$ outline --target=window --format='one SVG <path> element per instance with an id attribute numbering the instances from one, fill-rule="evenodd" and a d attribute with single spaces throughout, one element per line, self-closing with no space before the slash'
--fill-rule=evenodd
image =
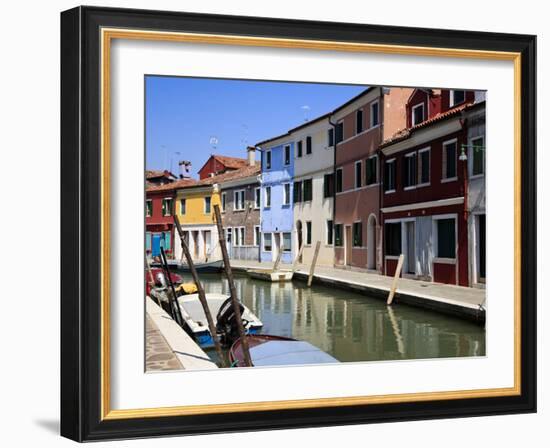
<path id="1" fill-rule="evenodd" d="M 245 229 L 246 228 L 242 227 L 241 228 L 237 230 L 239 231 L 236 233 L 240 233 L 240 243 L 241 245 L 245 245 Z"/>
<path id="2" fill-rule="evenodd" d="M 457 174 L 456 170 L 457 150 L 457 141 L 455 140 L 443 144 L 443 163 L 442 178 L 450 180 L 456 178 Z"/>
<path id="3" fill-rule="evenodd" d="M 186 199 L 182 198 L 181 200 L 180 198 L 180 213 L 181 215 L 185 215 L 186 213 Z"/>
<path id="4" fill-rule="evenodd" d="M 163 216 L 170 216 L 172 213 L 172 199 L 170 198 L 164 198 L 162 202 L 162 212 Z"/>
<path id="5" fill-rule="evenodd" d="M 153 213 L 153 204 L 152 200 L 146 200 L 146 215 L 147 217 L 151 217 Z"/>
<path id="6" fill-rule="evenodd" d="M 471 140 L 471 169 L 471 174 L 475 176 L 484 174 L 485 156 L 484 140 L 482 136 Z"/>
<path id="7" fill-rule="evenodd" d="M 390 192 L 395 191 L 395 159 L 385 161 L 384 172 L 384 192 Z"/>
<path id="8" fill-rule="evenodd" d="M 271 169 L 272 161 L 272 157 L 271 150 L 267 150 L 265 154 L 266 154 L 266 161 L 265 166 L 267 170 Z"/>
<path id="9" fill-rule="evenodd" d="M 333 196 L 334 194 L 334 175 L 335 174 L 331 173 L 329 174 L 325 174 L 324 177 L 323 189 L 324 191 L 324 198 L 328 198 Z"/>
<path id="10" fill-rule="evenodd" d="M 378 182 L 377 170 L 378 164 L 378 156 L 374 155 L 365 161 L 366 170 L 365 168 L 366 175 L 365 176 L 365 181 L 366 185 L 372 185 Z"/>
<path id="11" fill-rule="evenodd" d="M 337 224 L 335 225 L 334 226 L 334 244 L 339 247 L 343 246 L 343 240 L 342 236 L 343 232 L 342 231 L 343 225 L 341 224 Z"/>
<path id="12" fill-rule="evenodd" d="M 356 222 L 354 223 L 353 224 L 353 246 L 356 247 L 361 247 L 363 243 L 362 236 L 362 223 L 360 222 Z"/>
<path id="13" fill-rule="evenodd" d="M 379 102 L 377 101 L 370 104 L 370 126 L 371 128 L 379 125 L 380 124 L 379 113 Z"/>
<path id="14" fill-rule="evenodd" d="M 221 211 L 224 212 L 226 211 L 226 194 L 225 192 L 221 194 Z"/>
<path id="15" fill-rule="evenodd" d="M 301 140 L 297 142 L 297 152 L 296 156 L 297 158 L 301 158 L 303 154 L 303 143 Z"/>
<path id="16" fill-rule="evenodd" d="M 297 180 L 294 184 L 293 195 L 293 199 L 294 203 L 298 203 L 302 201 L 302 182 Z"/>
<path id="17" fill-rule="evenodd" d="M 439 219 L 436 221 L 437 225 L 437 258 L 448 258 L 455 259 L 455 247 L 456 243 L 455 238 L 455 218 L 451 218 L 447 219 Z"/>
<path id="18" fill-rule="evenodd" d="M 208 214 L 211 213 L 211 197 L 205 197 L 204 200 L 204 213 Z"/>
<path id="19" fill-rule="evenodd" d="M 312 243 L 312 222 L 310 221 L 306 221 L 306 245 L 311 245 Z"/>
<path id="20" fill-rule="evenodd" d="M 260 226 L 254 226 L 254 246 L 259 246 L 260 242 L 261 235 L 260 230 Z"/>
<path id="21" fill-rule="evenodd" d="M 450 107 L 452 107 L 464 102 L 466 99 L 466 94 L 465 90 L 451 90 L 450 93 Z"/>
<path id="22" fill-rule="evenodd" d="M 333 244 L 333 221 L 331 220 L 327 220 L 326 223 L 326 244 L 331 245 Z"/>
<path id="23" fill-rule="evenodd" d="M 328 131 L 327 135 L 328 137 L 328 146 L 330 147 L 334 146 L 334 129 L 332 128 L 331 127 Z"/>
<path id="24" fill-rule="evenodd" d="M 268 209 L 271 205 L 271 187 L 269 186 L 267 187 L 265 187 L 265 202 L 264 206 Z"/>
<path id="25" fill-rule="evenodd" d="M 146 251 L 151 251 L 152 245 L 152 237 L 151 232 L 146 232 Z"/>
<path id="26" fill-rule="evenodd" d="M 303 200 L 304 202 L 311 201 L 312 199 L 312 179 L 305 179 L 303 182 Z"/>
<path id="27" fill-rule="evenodd" d="M 287 144 L 284 148 L 284 165 L 290 165 L 290 146 L 288 145 Z"/>
<path id="28" fill-rule="evenodd" d="M 340 121 L 340 122 L 336 124 L 335 135 L 336 137 L 335 142 L 336 144 L 342 141 L 343 141 L 344 135 L 344 125 L 343 121 Z"/>
<path id="29" fill-rule="evenodd" d="M 338 193 L 343 191 L 343 173 L 341 168 L 340 168 L 336 170 L 336 192 Z"/>
<path id="30" fill-rule="evenodd" d="M 285 232 L 281 235 L 283 236 L 283 252 L 291 252 L 292 248 L 291 241 L 292 238 L 291 237 L 292 234 L 289 232 Z"/>
<path id="31" fill-rule="evenodd" d="M 261 205 L 261 190 L 258 186 L 256 189 L 255 187 L 255 198 L 254 205 L 256 209 L 259 209 Z"/>
<path id="32" fill-rule="evenodd" d="M 356 134 L 358 134 L 362 132 L 363 130 L 363 110 L 361 109 L 356 112 Z"/>
<path id="33" fill-rule="evenodd" d="M 240 237 L 239 228 L 234 228 L 234 238 L 233 245 L 236 246 L 240 246 Z"/>
<path id="34" fill-rule="evenodd" d="M 399 256 L 401 253 L 401 222 L 395 223 L 386 223 L 384 228 L 385 242 L 385 254 L 391 256 Z"/>
<path id="35" fill-rule="evenodd" d="M 355 188 L 360 188 L 362 185 L 362 162 L 358 160 L 355 164 Z"/>
<path id="36" fill-rule="evenodd" d="M 307 155 L 312 154 L 312 138 L 311 136 L 307 136 L 306 139 L 306 153 Z"/>
<path id="37" fill-rule="evenodd" d="M 430 183 L 430 148 L 426 148 L 418 151 L 418 173 L 419 185 L 426 185 Z"/>
<path id="38" fill-rule="evenodd" d="M 243 190 L 239 190 L 234 192 L 234 210 L 236 211 L 240 211 L 245 209 L 245 191 Z"/>
<path id="39" fill-rule="evenodd" d="M 166 251 L 170 251 L 171 249 L 171 232 L 167 231 L 169 232 L 163 232 L 162 235 L 161 241 L 161 245 Z"/>
<path id="40" fill-rule="evenodd" d="M 289 205 L 290 203 L 290 183 L 287 183 L 283 184 L 283 205 Z"/>
<path id="41" fill-rule="evenodd" d="M 424 104 L 422 103 L 412 107 L 412 117 L 411 122 L 412 120 L 412 126 L 423 122 L 425 118 L 424 117 Z"/>
<path id="42" fill-rule="evenodd" d="M 264 242 L 264 251 L 269 252 L 272 250 L 272 234 L 270 233 L 264 233 L 264 238 L 263 236 Z"/>
<path id="43" fill-rule="evenodd" d="M 416 153 L 405 154 L 405 156 L 403 159 L 403 184 L 404 188 L 408 188 L 412 187 L 416 185 L 416 177 L 417 173 L 416 162 Z"/>

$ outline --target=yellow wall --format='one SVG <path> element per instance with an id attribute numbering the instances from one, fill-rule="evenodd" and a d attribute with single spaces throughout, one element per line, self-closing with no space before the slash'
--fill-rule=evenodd
<path id="1" fill-rule="evenodd" d="M 181 223 L 182 224 L 210 224 L 215 223 L 214 208 L 216 204 L 220 205 L 220 195 L 218 191 L 214 192 L 212 188 L 207 191 L 193 191 L 193 189 L 184 189 L 178 190 L 176 202 L 176 212 Z M 211 212 L 207 214 L 204 211 L 204 197 L 211 196 Z M 183 216 L 181 213 L 181 199 L 186 198 L 186 212 Z"/>

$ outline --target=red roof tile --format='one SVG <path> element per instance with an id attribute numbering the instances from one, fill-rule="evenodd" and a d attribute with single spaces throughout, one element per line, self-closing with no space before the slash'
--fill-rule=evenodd
<path id="1" fill-rule="evenodd" d="M 161 185 L 148 185 L 145 190 L 149 192 L 162 191 L 167 191 L 174 190 L 179 188 L 191 186 L 197 183 L 197 181 L 193 179 L 180 179 L 173 182 Z"/>

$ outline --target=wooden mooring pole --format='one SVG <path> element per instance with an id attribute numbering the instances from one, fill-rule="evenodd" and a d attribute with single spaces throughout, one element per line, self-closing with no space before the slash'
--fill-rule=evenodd
<path id="1" fill-rule="evenodd" d="M 400 276 L 404 260 L 404 256 L 402 253 L 399 257 L 398 262 L 394 276 L 394 278 L 392 284 L 387 301 L 387 305 L 391 305 L 394 297 L 397 286 L 398 281 Z"/>
<path id="2" fill-rule="evenodd" d="M 180 235 L 181 247 L 187 261 L 188 266 L 193 279 L 196 285 L 199 299 L 203 309 L 214 344 L 218 356 L 223 367 L 227 367 L 226 358 L 224 354 L 218 337 L 217 330 L 208 305 L 204 289 L 201 283 L 190 252 L 184 237 L 183 231 L 177 215 L 174 215 L 174 220 L 178 234 Z"/>
<path id="3" fill-rule="evenodd" d="M 296 269 L 299 261 L 302 255 L 304 247 L 304 246 L 303 242 L 296 257 L 293 264 L 292 268 L 292 272 L 295 272 Z"/>
<path id="4" fill-rule="evenodd" d="M 250 367 L 253 366 L 250 355 L 249 347 L 241 315 L 241 312 L 238 300 L 233 276 L 226 244 L 219 205 L 215 203 L 214 209 L 219 238 L 219 243 L 222 254 L 225 272 L 228 279 L 229 287 L 239 335 L 246 365 Z"/>
<path id="5" fill-rule="evenodd" d="M 313 259 L 311 265 L 308 279 L 307 286 L 309 287 L 311 286 L 314 273 L 317 260 L 320 248 L 320 241 L 317 241 L 316 245 Z"/>

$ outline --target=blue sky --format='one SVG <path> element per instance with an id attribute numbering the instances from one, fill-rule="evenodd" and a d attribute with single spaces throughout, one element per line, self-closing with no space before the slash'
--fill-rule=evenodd
<path id="1" fill-rule="evenodd" d="M 146 76 L 146 169 L 170 169 L 178 175 L 178 160 L 190 160 L 192 164 L 192 175 L 196 173 L 212 153 L 246 158 L 246 146 L 279 135 L 304 122 L 306 117 L 312 119 L 333 109 L 364 90 L 365 86 L 356 86 L 297 83 Z M 210 141 L 213 136 L 218 140 L 215 149 Z"/>

